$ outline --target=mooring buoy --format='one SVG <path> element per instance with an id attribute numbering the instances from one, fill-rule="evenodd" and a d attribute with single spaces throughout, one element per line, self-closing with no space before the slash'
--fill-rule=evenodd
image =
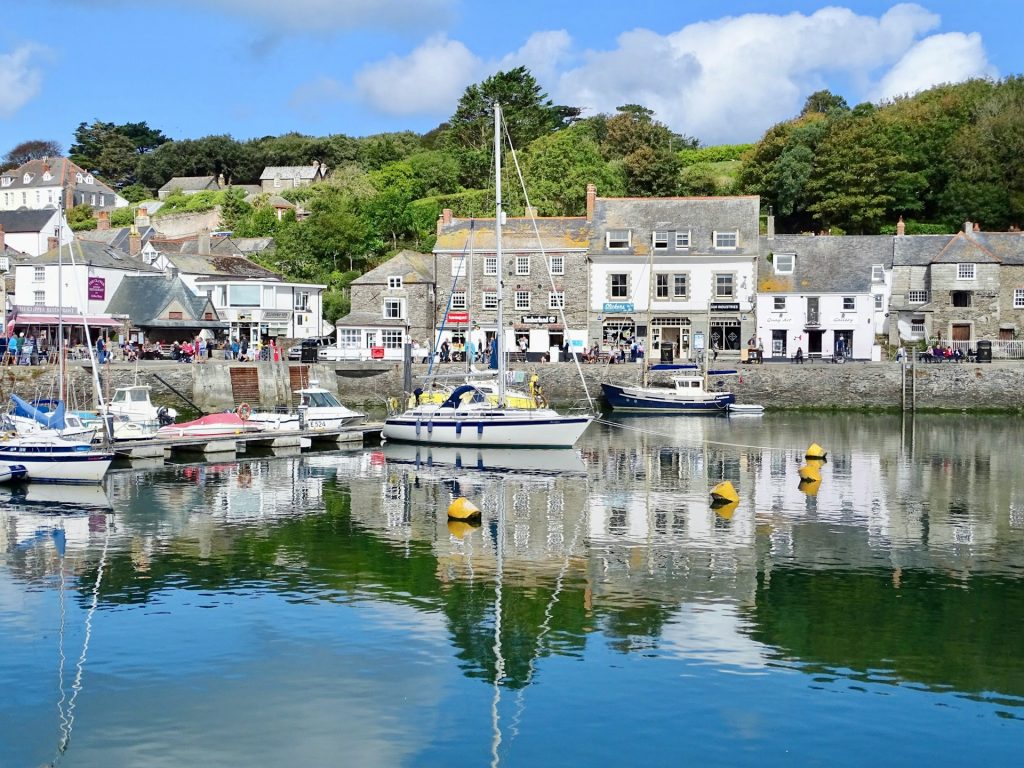
<path id="1" fill-rule="evenodd" d="M 448 508 L 447 513 L 449 518 L 457 520 L 470 520 L 480 518 L 480 509 L 467 499 L 460 496 L 452 501 Z"/>

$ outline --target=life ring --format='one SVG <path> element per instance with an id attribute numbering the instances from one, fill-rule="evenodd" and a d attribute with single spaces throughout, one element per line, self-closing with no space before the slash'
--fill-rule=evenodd
<path id="1" fill-rule="evenodd" d="M 250 417 L 252 413 L 252 407 L 247 403 L 243 402 L 236 408 L 236 413 L 242 421 L 247 421 Z"/>

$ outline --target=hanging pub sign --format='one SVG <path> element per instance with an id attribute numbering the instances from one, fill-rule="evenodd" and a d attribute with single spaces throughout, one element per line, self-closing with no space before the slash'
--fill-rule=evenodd
<path id="1" fill-rule="evenodd" d="M 104 300 L 105 296 L 105 278 L 99 277 L 88 277 L 88 300 Z"/>

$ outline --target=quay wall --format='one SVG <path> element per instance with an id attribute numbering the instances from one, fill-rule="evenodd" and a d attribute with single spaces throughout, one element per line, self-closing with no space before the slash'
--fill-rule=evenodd
<path id="1" fill-rule="evenodd" d="M 739 402 L 762 404 L 770 408 L 873 409 L 902 407 L 903 372 L 899 363 L 849 363 L 838 365 L 824 363 L 739 366 L 739 376 L 722 377 L 723 388 L 734 392 Z M 297 363 L 235 364 L 213 360 L 203 366 L 150 361 L 137 366 L 120 362 L 102 366 L 101 386 L 107 392 L 136 381 L 151 385 L 154 402 L 182 409 L 183 403 L 156 375 L 186 395 L 203 411 L 224 410 L 245 399 L 254 407 L 271 408 L 289 403 Z M 915 391 L 918 409 L 1024 411 L 1024 363 L 998 362 L 990 364 L 923 364 L 905 369 L 907 397 Z M 381 412 L 387 398 L 401 394 L 403 377 L 401 364 L 381 363 L 311 364 L 303 374 L 338 394 L 344 404 Z M 574 363 L 525 365 L 526 373 L 536 372 L 549 402 L 565 405 L 586 399 Z M 5 400 L 12 391 L 28 398 L 54 396 L 54 370 L 36 366 L 8 366 L 0 369 L 0 395 Z M 591 397 L 600 397 L 600 382 L 629 383 L 637 381 L 638 367 L 633 364 L 581 366 Z M 68 377 L 70 389 L 82 404 L 92 399 L 91 373 L 88 365 L 70 364 Z M 232 386 L 231 368 L 254 368 L 259 394 L 240 395 Z M 426 366 L 416 365 L 413 372 L 416 386 L 426 372 Z M 445 373 L 457 374 L 458 366 L 443 366 Z M 719 361 L 719 367 L 730 367 L 728 362 Z M 667 378 L 662 372 L 651 379 Z"/>

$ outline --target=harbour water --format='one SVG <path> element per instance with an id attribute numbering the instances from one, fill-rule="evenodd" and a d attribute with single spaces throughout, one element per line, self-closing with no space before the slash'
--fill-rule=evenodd
<path id="1" fill-rule="evenodd" d="M 592 426 L 574 452 L 485 453 L 389 446 L 346 452 L 112 473 L 102 488 L 0 490 L 0 766 L 138 766 L 505 766 L 688 765 L 712 766 L 1013 765 L 1024 761 L 1024 439 L 1017 417 L 769 414 L 760 418 L 621 418 Z M 454 495 L 465 495 L 483 510 L 479 526 L 447 522 L 445 511 Z M 811 441 L 829 451 L 819 483 L 800 483 L 798 471 Z M 709 489 L 727 478 L 741 495 L 735 510 L 710 508 Z"/>

